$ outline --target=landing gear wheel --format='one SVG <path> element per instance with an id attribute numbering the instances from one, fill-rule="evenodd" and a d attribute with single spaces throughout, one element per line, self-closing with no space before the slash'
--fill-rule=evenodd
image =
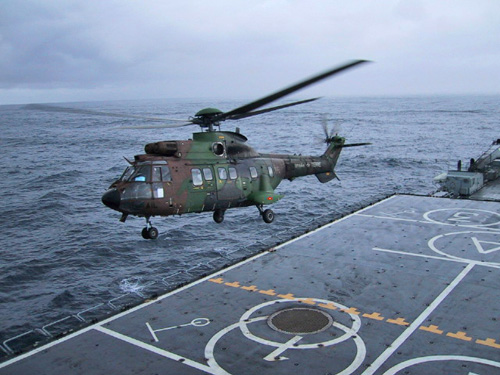
<path id="1" fill-rule="evenodd" d="M 262 213 L 262 217 L 264 221 L 264 222 L 268 223 L 272 223 L 274 221 L 274 217 L 275 217 L 274 213 L 271 209 L 267 209 Z"/>
<path id="2" fill-rule="evenodd" d="M 219 224 L 223 222 L 224 218 L 224 211 L 222 210 L 216 210 L 213 215 L 213 220 L 217 223 Z"/>
<path id="3" fill-rule="evenodd" d="M 157 229 L 158 228 L 153 227 L 150 220 L 150 216 L 146 216 L 146 227 L 142 230 L 141 234 L 144 239 L 151 239 L 153 240 L 157 238 L 159 233 Z"/>
<path id="4" fill-rule="evenodd" d="M 149 238 L 150 239 L 154 240 L 157 239 L 159 233 L 157 229 L 158 228 L 152 227 L 147 230 Z"/>

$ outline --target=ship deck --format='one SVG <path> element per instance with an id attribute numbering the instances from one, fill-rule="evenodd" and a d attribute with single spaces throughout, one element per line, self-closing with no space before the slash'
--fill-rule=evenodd
<path id="1" fill-rule="evenodd" d="M 332 223 L 167 294 L 44 346 L 0 364 L 0 374 L 172 374 L 385 374 L 500 374 L 500 298 L 500 203 L 415 196 L 396 195 Z"/>
<path id="2" fill-rule="evenodd" d="M 500 202 L 500 178 L 488 182 L 479 190 L 475 193 L 470 196 L 470 199 L 477 200 L 495 201 Z"/>

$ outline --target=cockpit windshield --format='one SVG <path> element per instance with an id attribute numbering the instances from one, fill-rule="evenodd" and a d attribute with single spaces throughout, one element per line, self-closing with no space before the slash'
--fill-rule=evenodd
<path id="1" fill-rule="evenodd" d="M 127 167 L 125 171 L 123 173 L 119 180 L 122 181 L 127 181 L 130 177 L 134 171 L 134 168 L 132 167 Z"/>
<path id="2" fill-rule="evenodd" d="M 171 176 L 169 167 L 165 165 L 158 166 L 146 165 L 134 165 L 136 166 L 131 166 L 126 169 L 120 179 L 120 181 L 131 182 L 152 182 L 167 181 L 171 181 Z"/>

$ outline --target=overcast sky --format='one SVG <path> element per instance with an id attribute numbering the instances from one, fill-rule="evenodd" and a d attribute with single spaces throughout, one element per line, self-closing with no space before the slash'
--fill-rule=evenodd
<path id="1" fill-rule="evenodd" d="M 111 0 L 105 1 L 73 0 L 0 0 L 0 104 L 124 99 L 183 98 L 255 99 L 307 77 L 352 59 L 369 59 L 376 63 L 361 66 L 308 89 L 301 96 L 452 94 L 500 94 L 500 0 L 250 0 L 161 0 Z"/>

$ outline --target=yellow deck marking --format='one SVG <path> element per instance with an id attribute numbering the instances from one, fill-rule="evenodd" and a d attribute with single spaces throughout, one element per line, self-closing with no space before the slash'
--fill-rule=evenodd
<path id="1" fill-rule="evenodd" d="M 500 344 L 497 344 L 495 339 L 489 338 L 485 339 L 487 340 L 476 340 L 476 343 L 483 345 L 489 346 L 498 349 L 500 349 Z"/>
<path id="2" fill-rule="evenodd" d="M 311 298 L 302 298 L 304 299 L 300 299 L 300 302 L 310 305 L 316 305 L 316 302 Z"/>
<path id="3" fill-rule="evenodd" d="M 361 316 L 371 319 L 378 320 L 380 321 L 385 319 L 384 317 L 380 315 L 380 313 L 375 312 L 371 314 L 366 314 L 366 313 Z"/>
<path id="4" fill-rule="evenodd" d="M 326 304 L 318 304 L 319 307 L 321 307 L 332 310 L 337 310 L 337 308 L 333 303 L 330 303 Z"/>
<path id="5" fill-rule="evenodd" d="M 409 324 L 410 323 L 406 322 L 404 318 L 400 317 L 401 318 L 393 319 L 388 319 L 386 320 L 388 323 L 395 324 L 403 326 L 408 326 Z"/>
<path id="6" fill-rule="evenodd" d="M 434 325 L 429 325 L 428 327 L 424 326 L 420 326 L 419 329 L 424 331 L 433 333 L 438 334 L 443 334 L 443 331 L 438 329 L 438 326 Z"/>
<path id="7" fill-rule="evenodd" d="M 293 300 L 297 299 L 294 294 L 290 293 L 286 294 L 278 294 L 274 289 L 260 290 L 255 285 L 245 286 L 241 286 L 238 281 L 230 282 L 225 282 L 223 277 L 208 279 L 208 281 L 218 284 L 223 284 L 230 287 L 239 288 L 247 291 L 256 292 L 270 296 L 277 296 L 283 299 Z M 473 340 L 473 337 L 467 336 L 466 332 L 460 331 L 455 333 L 449 332 L 445 336 L 469 342 Z M 488 338 L 484 340 L 476 339 L 475 343 L 497 349 L 500 349 L 500 343 L 497 343 L 493 338 Z M 445 332 L 441 330 L 435 325 L 430 325 L 428 326 L 420 326 L 419 329 L 425 331 L 441 335 Z M 410 324 L 402 317 L 394 319 L 386 319 L 387 323 L 403 326 L 409 326 Z M 385 319 L 381 314 L 377 312 L 361 314 L 364 317 L 370 319 L 381 321 Z M 347 309 L 341 309 L 340 311 L 350 314 L 359 315 L 362 313 L 356 307 L 351 307 Z M 316 304 L 320 307 L 332 310 L 336 310 L 339 308 L 332 302 L 331 302 L 324 304 L 326 303 Z M 315 298 L 300 298 L 299 301 L 309 305 L 316 305 Z"/>
<path id="8" fill-rule="evenodd" d="M 289 293 L 285 295 L 283 294 L 279 294 L 278 297 L 285 299 L 291 300 L 295 299 L 295 298 L 294 294 Z"/>
<path id="9" fill-rule="evenodd" d="M 259 290 L 259 293 L 271 296 L 275 296 L 276 294 L 274 290 L 272 289 L 270 289 L 266 291 L 261 290 L 260 292 Z"/>
<path id="10" fill-rule="evenodd" d="M 456 332 L 458 333 L 447 333 L 446 337 L 447 336 L 452 337 L 458 339 L 466 341 L 471 341 L 472 339 L 472 338 L 467 336 L 465 332 L 461 331 Z"/>
<path id="11" fill-rule="evenodd" d="M 348 309 L 344 309 L 340 310 L 340 311 L 350 314 L 358 315 L 361 313 L 354 307 L 352 307 Z"/>
<path id="12" fill-rule="evenodd" d="M 254 285 L 250 285 L 252 286 L 244 286 L 240 288 L 247 291 L 253 291 L 251 292 L 258 291 L 258 288 Z"/>

